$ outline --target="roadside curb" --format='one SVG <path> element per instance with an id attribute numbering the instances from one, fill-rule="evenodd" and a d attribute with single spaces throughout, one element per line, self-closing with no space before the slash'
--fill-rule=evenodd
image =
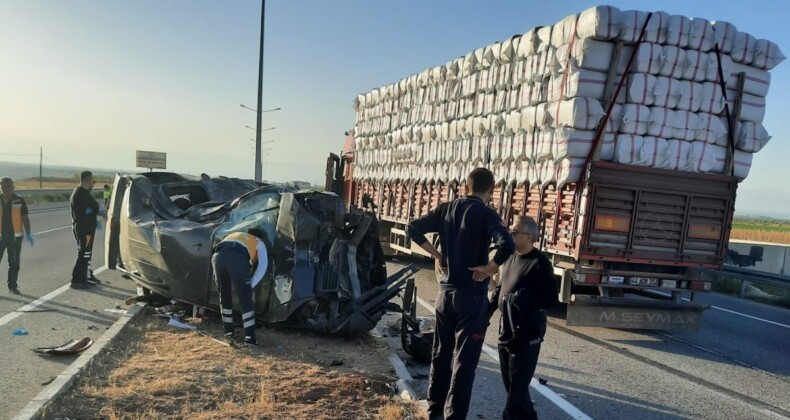
<path id="1" fill-rule="evenodd" d="M 428 405 L 426 400 L 419 400 L 416 393 L 413 389 L 410 384 L 413 378 L 406 367 L 404 362 L 397 353 L 393 351 L 390 354 L 389 359 L 395 372 L 399 379 L 395 383 L 399 397 L 403 400 L 413 402 L 425 413 L 427 413 Z M 381 340 L 382 335 L 377 326 L 371 332 L 375 339 L 382 342 L 389 347 L 389 344 Z"/>
<path id="2" fill-rule="evenodd" d="M 121 332 L 125 325 L 141 313 L 143 306 L 134 305 L 123 315 L 88 349 L 84 352 L 46 387 L 24 408 L 11 419 L 16 420 L 23 420 L 43 418 L 50 407 L 51 402 L 58 398 L 61 394 L 70 389 L 74 382 L 91 363 L 95 356 L 99 355 L 112 340 Z"/>

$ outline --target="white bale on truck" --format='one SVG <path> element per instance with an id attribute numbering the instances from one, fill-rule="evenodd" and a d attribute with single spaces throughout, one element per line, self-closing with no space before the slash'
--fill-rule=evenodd
<path id="1" fill-rule="evenodd" d="M 409 221 L 464 193 L 465 174 L 478 165 L 493 170 L 497 183 L 492 204 L 508 224 L 516 215 L 530 215 L 543 226 L 540 248 L 552 258 L 560 282 L 560 301 L 569 303 L 568 324 L 627 328 L 696 329 L 706 305 L 693 301 L 694 293 L 710 290 L 710 284 L 695 268 L 721 268 L 726 251 L 738 183 L 748 176 L 753 154 L 762 151 L 771 138 L 762 124 L 772 69 L 786 58 L 775 43 L 738 31 L 734 24 L 659 12 L 627 11 L 600 5 L 567 17 L 554 25 L 539 27 L 358 96 L 353 103 L 357 118 L 341 157 L 333 156 L 328 169 L 328 189 L 342 193 L 349 205 L 373 209 L 383 223 L 383 238 L 395 252 L 422 253 L 405 235 L 404 228 Z M 635 295 L 656 297 L 656 291 L 669 293 L 670 299 L 644 299 Z M 681 292 L 692 291 L 692 302 L 682 301 Z"/>

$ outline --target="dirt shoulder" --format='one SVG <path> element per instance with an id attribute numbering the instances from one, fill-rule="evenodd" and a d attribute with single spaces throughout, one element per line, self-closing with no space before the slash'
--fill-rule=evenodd
<path id="1" fill-rule="evenodd" d="M 71 389 L 52 405 L 45 418 L 172 419 L 267 418 L 328 419 L 371 418 L 397 419 L 420 418 L 416 406 L 393 396 L 392 385 L 396 379 L 389 364 L 387 348 L 370 337 L 348 340 L 302 332 L 267 329 L 259 330 L 260 349 L 227 346 L 214 340 L 223 341 L 219 320 L 206 319 L 196 325 L 205 335 L 168 326 L 166 320 L 157 317 L 153 309 L 146 308 L 116 338 L 106 350 L 95 359 Z"/>

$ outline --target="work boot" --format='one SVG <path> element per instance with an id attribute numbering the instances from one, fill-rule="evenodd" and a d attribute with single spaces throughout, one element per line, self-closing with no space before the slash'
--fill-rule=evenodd
<path id="1" fill-rule="evenodd" d="M 71 288 L 81 290 L 86 290 L 91 288 L 94 286 L 86 282 L 72 282 L 70 286 Z"/>
<path id="2" fill-rule="evenodd" d="M 87 282 L 95 284 L 100 284 L 101 282 L 100 280 L 95 277 L 91 276 L 87 281 Z"/>
<path id="3" fill-rule="evenodd" d="M 19 289 L 16 287 L 10 287 L 9 290 L 9 292 L 13 294 L 17 294 L 17 295 L 21 293 Z"/>
<path id="4" fill-rule="evenodd" d="M 260 347 L 259 343 L 255 337 L 245 336 L 244 341 L 245 346 L 256 347 Z"/>
<path id="5" fill-rule="evenodd" d="M 125 299 L 125 304 L 128 305 L 133 305 L 137 303 L 138 302 L 137 297 L 138 296 L 130 296 Z"/>

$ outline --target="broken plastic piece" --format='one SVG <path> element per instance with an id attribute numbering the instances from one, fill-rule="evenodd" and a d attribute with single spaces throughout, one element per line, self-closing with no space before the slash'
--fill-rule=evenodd
<path id="1" fill-rule="evenodd" d="M 41 347 L 32 349 L 32 351 L 42 354 L 55 355 L 68 355 L 80 353 L 88 348 L 93 344 L 93 340 L 89 336 L 81 339 L 73 339 L 63 345 L 55 347 Z"/>
<path id="2" fill-rule="evenodd" d="M 539 378 L 538 380 L 541 385 L 546 385 L 548 382 L 549 381 L 543 378 Z"/>
<path id="3" fill-rule="evenodd" d="M 19 336 L 28 335 L 28 331 L 20 328 L 13 331 L 13 335 L 15 336 Z"/>
<path id="4" fill-rule="evenodd" d="M 127 312 L 127 310 L 115 308 L 110 308 L 112 309 L 104 309 L 104 312 L 108 312 L 118 314 L 126 314 Z"/>
<path id="5" fill-rule="evenodd" d="M 181 329 L 188 330 L 193 331 L 191 330 L 196 330 L 196 327 L 185 323 L 181 322 L 174 318 L 171 318 L 169 322 L 168 321 L 168 325 L 176 327 Z"/>

